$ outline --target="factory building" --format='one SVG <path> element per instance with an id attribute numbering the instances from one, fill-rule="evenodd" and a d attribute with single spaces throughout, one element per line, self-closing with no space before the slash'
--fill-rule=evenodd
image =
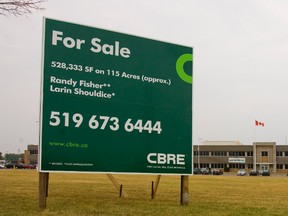
<path id="1" fill-rule="evenodd" d="M 240 169 L 255 170 L 268 170 L 273 173 L 288 173 L 288 145 L 276 145 L 276 142 L 254 142 L 253 145 L 245 145 L 237 141 L 205 141 L 200 145 L 193 145 L 193 165 L 195 169 L 196 167 L 203 168 L 208 168 L 212 169 L 214 168 L 221 169 L 225 171 L 230 172 L 236 171 Z"/>

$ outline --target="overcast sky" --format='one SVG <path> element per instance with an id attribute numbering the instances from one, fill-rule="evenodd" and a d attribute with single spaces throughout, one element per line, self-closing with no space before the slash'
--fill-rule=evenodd
<path id="1" fill-rule="evenodd" d="M 42 35 L 42 20 L 43 16 L 55 19 L 81 24 L 174 43 L 193 47 L 194 51 L 193 60 L 193 143 L 198 144 L 200 138 L 204 140 L 215 141 L 225 141 L 238 140 L 244 144 L 252 144 L 255 138 L 259 141 L 274 141 L 278 144 L 287 144 L 288 126 L 288 0 L 243 0 L 239 1 L 223 0 L 85 0 L 49 0 L 41 6 L 47 8 L 32 15 L 18 17 L 10 16 L 0 16 L 0 70 L 1 74 L 0 85 L 0 153 L 17 153 L 19 148 L 21 153 L 30 144 L 38 144 L 38 129 L 40 94 L 41 59 Z M 255 127 L 255 119 L 265 123 L 265 127 Z"/>

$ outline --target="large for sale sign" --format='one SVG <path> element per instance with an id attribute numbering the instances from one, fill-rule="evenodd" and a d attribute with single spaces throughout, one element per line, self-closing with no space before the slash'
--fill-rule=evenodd
<path id="1" fill-rule="evenodd" d="M 42 71 L 40 151 L 39 167 L 41 172 L 78 172 L 166 174 L 191 174 L 192 170 L 192 48 L 111 31 L 44 18 Z"/>

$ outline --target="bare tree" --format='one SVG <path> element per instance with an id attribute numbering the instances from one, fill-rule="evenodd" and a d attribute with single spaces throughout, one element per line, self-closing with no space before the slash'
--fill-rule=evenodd
<path id="1" fill-rule="evenodd" d="M 11 14 L 17 16 L 23 15 L 26 14 L 30 14 L 34 11 L 41 10 L 45 9 L 41 7 L 41 3 L 45 2 L 47 0 L 0 0 L 0 15 L 4 15 L 6 16 Z"/>

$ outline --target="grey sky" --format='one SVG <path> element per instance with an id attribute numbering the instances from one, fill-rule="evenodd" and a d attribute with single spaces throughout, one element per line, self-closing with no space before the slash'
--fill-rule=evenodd
<path id="1" fill-rule="evenodd" d="M 33 15 L 18 17 L 0 17 L 1 32 L 0 37 L 0 69 L 1 73 L 0 86 L 1 105 L 0 110 L 0 153 L 23 151 L 28 144 L 38 144 L 38 128 L 40 93 L 42 25 L 42 16 L 126 33 L 194 47 L 193 85 L 193 142 L 197 145 L 199 137 L 205 140 L 238 140 L 245 144 L 251 144 L 255 136 L 258 141 L 275 141 L 279 144 L 286 144 L 285 138 L 288 134 L 288 84 L 288 1 L 282 0 L 243 0 L 239 1 L 223 0 L 180 0 L 176 1 L 168 0 L 92 0 L 79 1 L 71 0 L 50 0 L 42 5 L 47 9 Z M 254 120 L 265 122 L 265 128 L 254 127 Z"/>

